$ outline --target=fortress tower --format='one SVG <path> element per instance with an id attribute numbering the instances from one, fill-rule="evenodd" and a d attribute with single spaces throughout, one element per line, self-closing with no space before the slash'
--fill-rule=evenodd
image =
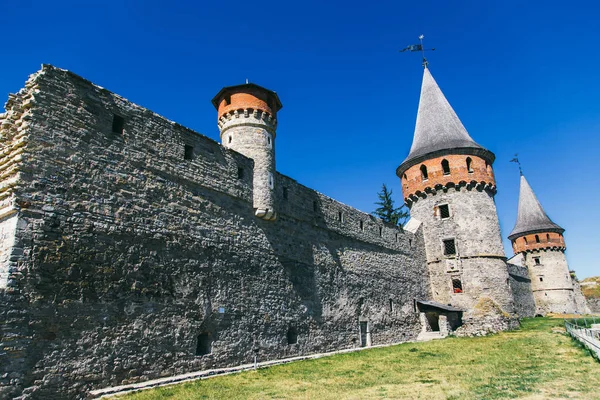
<path id="1" fill-rule="evenodd" d="M 429 268 L 431 289 L 434 301 L 459 307 L 466 311 L 465 317 L 473 316 L 473 309 L 489 308 L 492 300 L 498 307 L 492 306 L 495 310 L 513 314 L 514 308 L 494 197 L 496 187 L 492 164 L 495 158 L 493 153 L 476 143 L 470 136 L 436 83 L 429 70 L 425 67 L 413 143 L 408 156 L 397 169 L 396 174 L 400 177 L 405 201 L 411 211 L 412 224 L 419 222 L 423 224 L 427 263 Z"/>
<path id="2" fill-rule="evenodd" d="M 278 95 L 274 92 L 252 83 L 234 86 L 225 87 L 213 98 L 212 103 L 218 111 L 218 123 L 222 145 L 232 149 L 254 160 L 253 191 L 253 204 L 256 216 L 266 220 L 276 220 L 275 191 L 275 144 L 277 121 L 277 113 L 282 107 Z M 241 176 L 246 172 L 240 169 L 237 174 Z"/>
<path id="3" fill-rule="evenodd" d="M 536 306 L 536 314 L 545 314 L 549 312 L 564 313 L 578 312 L 575 300 L 574 286 L 569 271 L 564 252 L 566 248 L 563 236 L 564 229 L 552 222 L 545 212 L 524 176 L 520 177 L 520 191 L 517 220 L 514 228 L 508 237 L 511 241 L 516 256 L 520 256 L 520 262 L 528 268 L 534 298 Z"/>

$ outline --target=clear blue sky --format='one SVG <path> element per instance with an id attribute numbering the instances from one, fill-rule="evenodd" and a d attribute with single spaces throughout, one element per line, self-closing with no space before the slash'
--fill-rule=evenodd
<path id="1" fill-rule="evenodd" d="M 20 89 L 28 76 L 45 63 L 65 68 L 162 115 L 217 140 L 216 113 L 209 100 L 224 86 L 242 83 L 247 79 L 278 92 L 285 107 L 280 111 L 277 141 L 277 170 L 321 192 L 364 211 L 370 211 L 383 182 L 393 189 L 397 203 L 403 201 L 395 169 L 408 153 L 412 140 L 422 73 L 419 54 L 397 53 L 401 48 L 418 42 L 417 35 L 424 33 L 426 45 L 438 49 L 429 56 L 432 73 L 474 140 L 496 153 L 497 201 L 503 237 L 509 233 L 515 223 L 518 193 L 518 168 L 508 160 L 518 151 L 527 178 L 551 218 L 565 228 L 569 262 L 580 278 L 600 274 L 597 254 L 600 207 L 599 151 L 600 147 L 600 55 L 600 4 L 595 1 L 335 1 L 268 2 L 228 1 L 37 1 L 6 1 L 2 8 L 2 54 L 0 60 L 0 98 Z M 513 253 L 505 240 L 507 256 Z"/>

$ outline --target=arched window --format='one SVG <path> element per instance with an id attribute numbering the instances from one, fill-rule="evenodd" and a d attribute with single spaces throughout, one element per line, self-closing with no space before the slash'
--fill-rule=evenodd
<path id="1" fill-rule="evenodd" d="M 472 162 L 472 160 L 469 156 L 466 160 L 466 164 L 468 172 L 469 173 L 473 173 Z"/>
<path id="2" fill-rule="evenodd" d="M 535 235 L 535 239 L 536 243 L 540 243 L 540 239 L 538 235 Z"/>
<path id="3" fill-rule="evenodd" d="M 449 163 L 445 158 L 441 163 L 444 175 L 448 175 L 450 174 L 450 170 Z"/>
<path id="4" fill-rule="evenodd" d="M 455 279 L 457 278 L 453 279 L 452 278 L 453 293 L 463 293 L 462 283 L 461 283 L 460 279 Z"/>
<path id="5" fill-rule="evenodd" d="M 426 180 L 428 179 L 428 175 L 427 168 L 425 165 L 422 165 L 420 168 L 422 179 L 422 180 Z"/>
<path id="6" fill-rule="evenodd" d="M 546 234 L 546 238 L 548 243 L 550 242 L 550 235 L 548 234 Z"/>
<path id="7" fill-rule="evenodd" d="M 528 245 L 528 241 L 526 237 L 524 237 L 525 246 L 526 245 Z"/>

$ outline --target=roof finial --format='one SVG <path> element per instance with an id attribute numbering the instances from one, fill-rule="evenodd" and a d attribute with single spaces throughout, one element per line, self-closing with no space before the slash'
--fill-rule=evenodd
<path id="1" fill-rule="evenodd" d="M 422 34 L 419 36 L 420 44 L 410 45 L 399 51 L 401 52 L 408 51 L 413 52 L 417 51 L 421 51 L 423 59 L 423 60 L 422 64 L 424 68 L 428 68 L 428 62 L 425 56 L 425 51 L 427 50 L 434 51 L 435 49 L 436 48 L 426 49 L 423 46 L 423 41 L 424 35 Z"/>
<path id="2" fill-rule="evenodd" d="M 518 154 L 516 153 L 513 159 L 510 160 L 510 162 L 514 162 L 518 164 L 519 168 L 520 175 L 522 176 L 523 174 L 521 164 L 518 158 Z"/>

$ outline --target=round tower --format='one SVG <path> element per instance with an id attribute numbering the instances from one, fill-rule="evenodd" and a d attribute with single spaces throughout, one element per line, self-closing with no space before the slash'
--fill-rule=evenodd
<path id="1" fill-rule="evenodd" d="M 212 102 L 218 112 L 218 123 L 222 145 L 232 149 L 254 160 L 253 183 L 253 206 L 257 217 L 267 220 L 276 220 L 275 187 L 275 144 L 277 121 L 277 112 L 283 107 L 276 93 L 255 84 L 249 83 L 235 86 L 225 87 L 213 98 Z"/>
<path id="2" fill-rule="evenodd" d="M 576 305 L 574 287 L 565 255 L 566 248 L 563 235 L 564 229 L 552 222 L 543 209 L 532 189 L 523 175 L 521 174 L 517 221 L 514 228 L 508 237 L 512 244 L 514 253 L 521 256 L 521 263 L 528 268 L 536 307 L 536 314 L 544 315 L 549 312 L 560 313 L 568 313 L 580 312 L 584 310 L 578 310 Z"/>
<path id="3" fill-rule="evenodd" d="M 396 173 L 401 180 L 405 203 L 410 209 L 411 217 L 422 223 L 433 298 L 436 302 L 453 305 L 466 311 L 466 317 L 485 314 L 485 310 L 498 309 L 510 314 L 514 313 L 514 306 L 495 202 L 496 185 L 492 167 L 495 157 L 492 152 L 475 143 L 468 133 L 436 83 L 429 70 L 425 67 L 413 143 L 408 156 L 397 169 Z"/>

